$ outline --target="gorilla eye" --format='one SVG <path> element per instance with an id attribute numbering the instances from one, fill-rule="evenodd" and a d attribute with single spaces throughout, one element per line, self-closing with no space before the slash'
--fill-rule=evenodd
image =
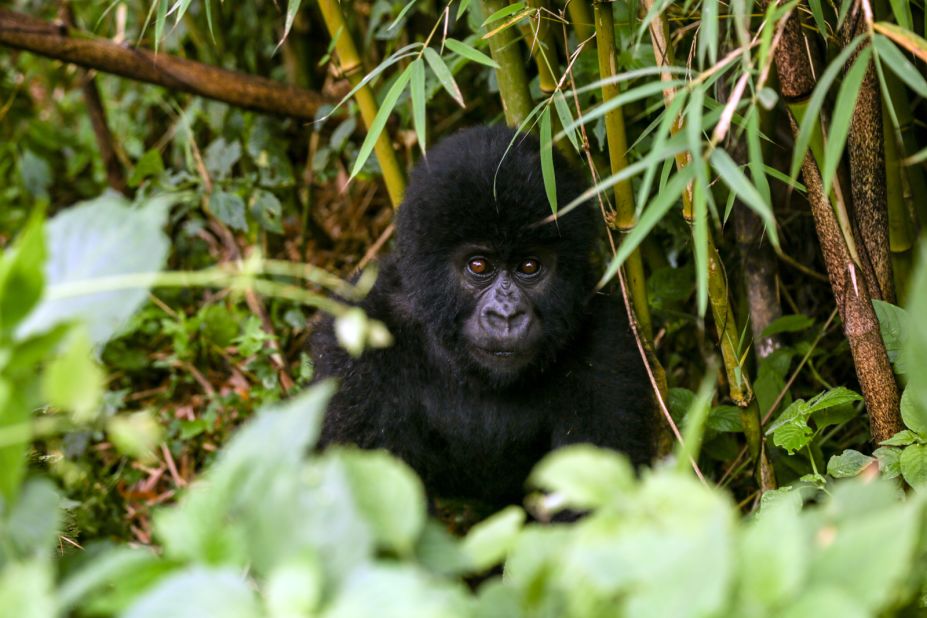
<path id="1" fill-rule="evenodd" d="M 467 265 L 468 270 L 473 274 L 478 275 L 487 275 L 490 271 L 490 263 L 484 258 L 476 257 L 470 259 Z"/>
<path id="2" fill-rule="evenodd" d="M 533 259 L 529 259 L 522 261 L 518 268 L 518 272 L 525 275 L 534 275 L 538 273 L 540 269 L 540 264 L 537 260 Z"/>

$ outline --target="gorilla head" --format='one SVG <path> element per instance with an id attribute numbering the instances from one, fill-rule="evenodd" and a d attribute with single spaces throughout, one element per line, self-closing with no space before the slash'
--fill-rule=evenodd
<path id="1" fill-rule="evenodd" d="M 412 173 L 410 185 L 397 218 L 397 263 L 410 316 L 428 316 L 418 321 L 432 349 L 456 369 L 478 374 L 498 385 L 510 383 L 529 372 L 542 370 L 568 340 L 594 283 L 589 261 L 596 225 L 593 212 L 587 208 L 575 210 L 554 223 L 538 223 L 551 213 L 541 174 L 537 140 L 502 127 L 479 127 L 459 132 L 430 149 Z M 558 204 L 565 205 L 581 192 L 574 175 L 561 170 L 557 175 Z M 567 169 L 560 161 L 557 170 Z"/>

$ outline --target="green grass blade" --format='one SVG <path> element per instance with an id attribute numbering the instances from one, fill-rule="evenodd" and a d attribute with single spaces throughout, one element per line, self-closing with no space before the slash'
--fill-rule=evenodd
<path id="1" fill-rule="evenodd" d="M 412 70 L 411 64 L 400 74 L 387 93 L 360 149 L 351 172 L 350 178 L 354 178 L 369 157 L 377 140 L 384 129 L 386 123 L 406 85 L 410 81 Z"/>

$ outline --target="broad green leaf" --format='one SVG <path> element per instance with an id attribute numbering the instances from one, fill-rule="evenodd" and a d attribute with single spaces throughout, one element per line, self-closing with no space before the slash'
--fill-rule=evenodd
<path id="1" fill-rule="evenodd" d="M 210 175 L 216 178 L 221 179 L 229 177 L 232 171 L 233 166 L 240 160 L 242 152 L 241 143 L 237 140 L 229 142 L 220 137 L 209 144 L 204 154 L 204 163 Z"/>
<path id="2" fill-rule="evenodd" d="M 148 410 L 125 414 L 118 414 L 109 419 L 106 426 L 107 436 L 120 452 L 143 462 L 150 463 L 159 459 L 156 453 L 157 445 L 163 441 L 164 429 Z"/>
<path id="3" fill-rule="evenodd" d="M 846 618 L 870 618 L 870 614 L 856 604 L 854 600 L 848 598 L 844 591 L 838 587 L 817 587 L 809 590 L 796 599 L 788 601 L 783 609 L 776 612 L 777 618 L 807 618 L 824 616 Z"/>
<path id="4" fill-rule="evenodd" d="M 620 499 L 634 488 L 633 470 L 626 458 L 613 452 L 588 445 L 575 445 L 559 449 L 548 455 L 534 468 L 529 479 L 530 484 L 546 491 L 556 492 L 562 495 L 566 506 L 581 509 L 596 508 Z"/>
<path id="5" fill-rule="evenodd" d="M 797 314 L 791 315 L 784 315 L 772 321 L 763 331 L 761 337 L 769 337 L 786 332 L 799 332 L 804 331 L 811 327 L 814 323 L 814 319 L 804 315 Z"/>
<path id="6" fill-rule="evenodd" d="M 905 446 L 919 442 L 919 437 L 917 434 L 910 430 L 905 429 L 897 433 L 890 438 L 879 443 L 884 446 Z"/>
<path id="7" fill-rule="evenodd" d="M 229 568 L 208 568 L 201 566 L 192 566 L 162 579 L 146 592 L 142 594 L 124 614 L 124 618 L 161 618 L 168 616 L 175 618 L 201 618 L 205 616 L 221 616 L 225 618 L 260 618 L 261 613 L 252 585 L 240 570 Z"/>
<path id="8" fill-rule="evenodd" d="M 871 464 L 878 460 L 852 449 L 846 449 L 839 455 L 832 456 L 828 462 L 827 467 L 827 473 L 835 478 L 847 478 L 856 476 Z"/>
<path id="9" fill-rule="evenodd" d="M 53 483 L 44 479 L 34 479 L 27 482 L 6 520 L 0 527 L 0 543 L 14 550 L 17 557 L 26 559 L 46 555 L 49 549 L 54 543 L 61 524 L 60 497 Z"/>
<path id="10" fill-rule="evenodd" d="M 706 427 L 712 430 L 722 432 L 741 432 L 744 430 L 743 425 L 741 409 L 735 406 L 723 405 L 712 408 L 706 421 Z"/>
<path id="11" fill-rule="evenodd" d="M 636 226 L 623 240 L 615 256 L 610 263 L 598 284 L 599 288 L 603 286 L 614 277 L 618 270 L 633 250 L 637 248 L 641 242 L 678 201 L 683 191 L 696 174 L 693 166 L 687 166 L 672 177 L 665 190 L 656 195 L 644 212 Z"/>
<path id="12" fill-rule="evenodd" d="M 453 38 L 448 38 L 444 40 L 447 48 L 467 59 L 492 68 L 499 69 L 499 65 L 491 57 L 464 43 Z"/>
<path id="13" fill-rule="evenodd" d="M 752 210 L 763 220 L 766 231 L 773 246 L 778 246 L 778 234 L 775 219 L 770 204 L 765 202 L 755 186 L 750 182 L 730 156 L 722 148 L 717 148 L 711 152 L 710 159 L 712 166 L 732 191 Z"/>
<path id="14" fill-rule="evenodd" d="M 808 567 L 809 549 L 798 517 L 790 504 L 779 502 L 774 507 L 770 501 L 763 509 L 759 516 L 746 526 L 740 538 L 739 552 L 741 564 L 747 566 L 740 572 L 740 592 L 745 599 L 769 609 L 774 609 L 785 599 L 789 598 L 801 588 Z"/>
<path id="15" fill-rule="evenodd" d="M 358 618 L 379 616 L 420 618 L 465 618 L 471 615 L 469 601 L 462 585 L 434 578 L 408 564 L 377 563 L 368 565 L 353 572 L 322 615 L 323 618 Z"/>
<path id="16" fill-rule="evenodd" d="M 49 189 L 54 179 L 51 168 L 46 160 L 27 148 L 23 152 L 18 162 L 21 180 L 28 195 L 38 201 L 47 202 L 49 195 Z"/>
<path id="17" fill-rule="evenodd" d="M 927 81 L 915 66 L 897 48 L 892 42 L 883 35 L 874 34 L 872 44 L 881 61 L 884 61 L 883 66 L 889 69 L 914 91 L 923 98 L 927 98 Z"/>
<path id="18" fill-rule="evenodd" d="M 922 405 L 921 401 L 917 401 L 910 389 L 905 389 L 901 398 L 900 408 L 902 419 L 906 427 L 926 439 L 927 439 L 927 406 Z"/>
<path id="19" fill-rule="evenodd" d="M 420 57 L 411 64 L 412 69 L 410 84 L 410 94 L 413 110 L 413 124 L 416 134 L 419 147 L 424 156 L 426 149 L 426 128 L 427 130 L 426 118 L 425 72 L 424 62 Z"/>
<path id="20" fill-rule="evenodd" d="M 397 78 L 388 91 L 370 127 L 353 166 L 350 177 L 355 177 L 371 154 L 376 143 L 384 129 L 389 116 L 391 115 L 400 95 L 411 78 L 413 65 L 410 64 Z"/>
<path id="21" fill-rule="evenodd" d="M 5 568 L 0 568 L 0 608 L 5 616 L 20 618 L 46 618 L 58 615 L 54 592 L 54 563 L 46 559 L 37 558 L 27 561 L 6 563 Z"/>
<path id="22" fill-rule="evenodd" d="M 94 360 L 92 344 L 85 328 L 80 328 L 72 336 L 63 352 L 49 363 L 42 377 L 42 387 L 43 395 L 50 404 L 71 412 L 74 422 L 79 425 L 92 422 L 98 415 L 102 401 L 105 373 Z"/>
<path id="23" fill-rule="evenodd" d="M 909 324 L 909 315 L 907 311 L 899 307 L 880 300 L 873 300 L 872 303 L 879 322 L 881 335 L 889 358 L 897 374 L 903 374 L 907 373 L 904 350 L 905 344 L 908 338 Z"/>
<path id="24" fill-rule="evenodd" d="M 878 460 L 882 476 L 887 479 L 892 479 L 901 475 L 900 463 L 901 449 L 885 446 L 874 449 L 873 454 Z"/>
<path id="25" fill-rule="evenodd" d="M 274 193 L 263 189 L 257 189 L 251 199 L 250 209 L 251 213 L 263 229 L 269 232 L 280 234 L 284 233 L 281 218 L 283 210 L 283 206 Z"/>
<path id="26" fill-rule="evenodd" d="M 862 396 L 855 392 L 844 387 L 837 387 L 823 392 L 809 401 L 807 405 L 807 413 L 809 414 L 832 407 L 863 400 Z"/>
<path id="27" fill-rule="evenodd" d="M 324 574 L 317 560 L 303 558 L 288 561 L 276 566 L 268 577 L 265 588 L 266 606 L 271 618 L 310 616 L 316 612 L 323 595 Z"/>
<path id="28" fill-rule="evenodd" d="M 6 339 L 17 325 L 29 314 L 40 300 L 45 283 L 43 269 L 47 255 L 41 208 L 37 209 L 13 244 L 0 252 L 0 340 Z"/>
<path id="29" fill-rule="evenodd" d="M 474 571 L 481 572 L 503 561 L 514 544 L 526 518 L 524 510 L 517 506 L 512 505 L 476 524 L 468 533 L 462 543 L 461 548 L 469 560 Z"/>
<path id="30" fill-rule="evenodd" d="M 450 95 L 461 107 L 465 107 L 463 96 L 451 72 L 440 55 L 429 46 L 424 52 L 424 56 L 436 77 L 444 88 Z"/>
<path id="31" fill-rule="evenodd" d="M 209 210 L 221 221 L 226 225 L 235 230 L 244 231 L 248 229 L 246 217 L 246 206 L 244 200 L 237 193 L 225 191 L 221 189 L 216 189 L 210 194 L 209 201 Z"/>
<path id="32" fill-rule="evenodd" d="M 365 452 L 354 450 L 338 451 L 337 456 L 342 463 L 353 495 L 360 512 L 370 524 L 379 546 L 403 556 L 410 556 L 425 524 L 426 505 L 424 489 L 418 477 L 405 463 L 382 451 Z"/>
<path id="33" fill-rule="evenodd" d="M 863 79 L 869 66 L 872 51 L 871 47 L 866 47 L 860 53 L 847 73 L 841 85 L 836 98 L 838 102 L 833 111 L 827 137 L 822 168 L 822 176 L 823 186 L 829 191 L 839 164 L 849 132 L 851 120 L 855 114 L 856 102 Z"/>
<path id="34" fill-rule="evenodd" d="M 78 319 L 83 320 L 88 326 L 91 341 L 96 345 L 103 343 L 121 329 L 125 322 L 147 298 L 148 288 L 165 262 L 169 246 L 168 239 L 161 230 L 165 223 L 172 198 L 150 198 L 139 207 L 131 207 L 122 195 L 107 193 L 96 199 L 73 206 L 54 217 L 46 226 L 46 240 L 50 255 L 45 263 L 46 289 L 41 303 L 17 329 L 17 337 L 24 338 L 47 330 L 58 323 Z M 101 291 L 94 291 L 95 281 L 109 277 L 126 278 L 125 285 L 101 287 Z"/>
<path id="35" fill-rule="evenodd" d="M 551 132 L 551 114 L 550 107 L 548 104 L 544 109 L 541 115 L 540 122 L 540 156 L 543 182 L 545 190 L 552 213 L 556 215 L 558 209 L 556 179 L 554 168 Z"/>
<path id="36" fill-rule="evenodd" d="M 913 487 L 922 490 L 927 489 L 927 445 L 919 444 L 915 444 L 906 447 L 902 450 L 899 463 L 902 475 L 906 482 Z"/>
<path id="37" fill-rule="evenodd" d="M 139 159 L 127 181 L 129 187 L 138 187 L 146 178 L 160 176 L 165 170 L 160 153 L 157 149 L 150 149 Z"/>
<path id="38" fill-rule="evenodd" d="M 799 125 L 799 131 L 796 137 L 790 174 L 791 179 L 797 178 L 798 172 L 805 157 L 813 133 L 819 130 L 822 106 L 833 82 L 840 73 L 849 58 L 863 41 L 864 35 L 859 35 L 844 48 L 821 75 L 809 100 L 802 113 L 802 117 L 798 119 Z"/>

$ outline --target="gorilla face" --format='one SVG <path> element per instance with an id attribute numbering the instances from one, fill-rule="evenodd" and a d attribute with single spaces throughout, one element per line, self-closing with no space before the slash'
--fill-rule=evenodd
<path id="1" fill-rule="evenodd" d="M 397 265 L 403 288 L 397 295 L 430 344 L 436 366 L 461 378 L 462 373 L 476 374 L 489 389 L 510 384 L 522 376 L 539 373 L 571 339 L 594 285 L 590 258 L 596 226 L 592 209 L 577 209 L 553 223 L 539 224 L 551 211 L 542 181 L 537 140 L 518 135 L 513 142 L 512 132 L 502 127 L 463 131 L 437 144 L 414 170 L 403 205 L 397 215 Z M 557 175 L 558 202 L 565 205 L 581 191 L 576 178 L 561 161 Z"/>
<path id="2" fill-rule="evenodd" d="M 472 295 L 475 302 L 471 313 L 463 319 L 462 334 L 466 348 L 474 362 L 497 376 L 512 376 L 535 360 L 543 341 L 543 323 L 536 309 L 536 299 L 543 294 L 553 278 L 555 254 L 542 248 L 508 257 L 483 246 L 463 246 L 454 261 L 459 270 L 460 284 L 466 294 Z"/>

